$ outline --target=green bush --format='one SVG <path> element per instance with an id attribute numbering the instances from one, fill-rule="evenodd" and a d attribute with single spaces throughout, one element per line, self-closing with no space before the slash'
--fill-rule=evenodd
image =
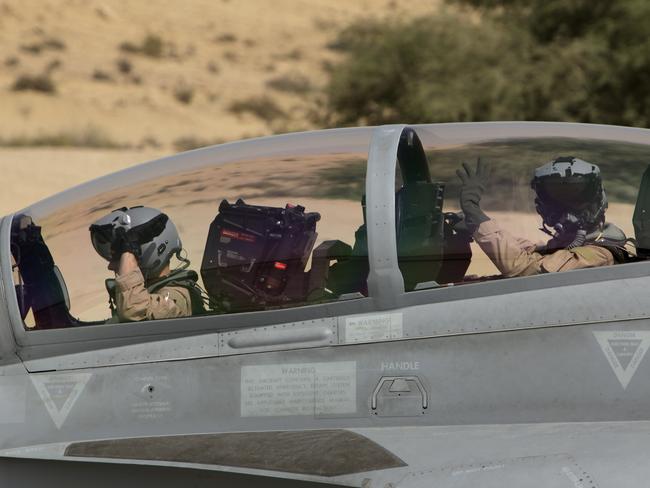
<path id="1" fill-rule="evenodd" d="M 643 126 L 650 125 L 650 3 L 636 0 L 482 0 L 446 0 L 462 7 L 409 21 L 365 21 L 352 24 L 330 42 L 329 47 L 342 53 L 343 61 L 329 66 L 330 77 L 324 96 L 326 113 L 320 122 L 330 125 L 347 125 L 401 122 L 441 122 L 495 120 L 556 120 Z"/>
<path id="2" fill-rule="evenodd" d="M 422 18 L 411 22 L 367 22 L 355 24 L 343 31 L 331 47 L 342 51 L 347 55 L 343 63 L 333 66 L 330 80 L 326 89 L 329 123 L 336 125 L 406 122 L 414 123 L 423 122 L 480 120 L 510 116 L 521 117 L 522 86 L 514 81 L 522 76 L 516 53 L 526 49 L 505 33 L 482 25 L 474 25 L 457 16 L 441 15 Z"/>

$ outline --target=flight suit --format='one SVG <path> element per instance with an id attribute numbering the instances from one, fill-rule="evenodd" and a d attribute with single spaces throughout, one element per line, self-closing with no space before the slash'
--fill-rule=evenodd
<path id="1" fill-rule="evenodd" d="M 115 303 L 118 316 L 121 321 L 137 321 L 192 316 L 192 304 L 189 291 L 185 288 L 174 286 L 165 286 L 153 293 L 149 292 L 146 287 L 144 278 L 139 268 L 116 278 Z"/>
<path id="2" fill-rule="evenodd" d="M 565 249 L 560 249 L 548 254 L 542 254 L 535 251 L 535 244 L 528 240 L 517 238 L 505 231 L 493 220 L 488 220 L 481 223 L 473 235 L 476 242 L 494 264 L 504 277 L 528 276 L 543 273 L 565 271 L 577 269 L 613 265 L 615 261 L 612 252 L 602 247 L 594 245 L 584 245 L 569 250 Z"/>

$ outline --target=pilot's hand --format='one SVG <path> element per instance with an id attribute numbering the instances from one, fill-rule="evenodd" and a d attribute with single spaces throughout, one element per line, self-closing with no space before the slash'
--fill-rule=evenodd
<path id="1" fill-rule="evenodd" d="M 133 255 L 137 261 L 141 256 L 141 246 L 133 234 L 123 228 L 117 228 L 115 231 L 115 237 L 111 245 L 111 249 L 114 260 L 118 260 L 125 253 L 129 253 Z"/>
<path id="2" fill-rule="evenodd" d="M 465 224 L 467 229 L 472 233 L 476 230 L 481 223 L 490 220 L 480 208 L 480 201 L 486 187 L 487 175 L 487 168 L 478 157 L 475 169 L 473 171 L 467 163 L 462 163 L 462 169 L 458 169 L 456 172 L 462 183 L 460 193 L 460 205 L 465 217 Z"/>

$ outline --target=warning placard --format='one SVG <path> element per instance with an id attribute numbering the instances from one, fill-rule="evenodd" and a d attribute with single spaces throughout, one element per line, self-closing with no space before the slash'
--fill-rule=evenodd
<path id="1" fill-rule="evenodd" d="M 244 366 L 241 370 L 241 417 L 305 415 L 317 416 L 352 413 L 356 412 L 356 362 L 351 361 L 343 362 L 285 364 Z"/>
<path id="2" fill-rule="evenodd" d="M 381 340 L 398 339 L 403 337 L 403 320 L 402 313 L 392 313 L 390 314 L 382 314 L 362 316 L 355 316 L 346 318 L 345 333 L 345 340 L 347 343 L 358 342 L 369 342 Z"/>

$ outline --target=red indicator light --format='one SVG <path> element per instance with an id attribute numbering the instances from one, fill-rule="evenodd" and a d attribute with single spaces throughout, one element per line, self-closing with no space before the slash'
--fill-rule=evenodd
<path id="1" fill-rule="evenodd" d="M 279 270 L 284 270 L 287 268 L 287 264 L 280 262 L 275 262 L 274 267 Z"/>
<path id="2" fill-rule="evenodd" d="M 221 229 L 221 236 L 248 242 L 255 242 L 256 240 L 255 236 L 239 232 L 226 229 Z"/>
<path id="3" fill-rule="evenodd" d="M 235 231 L 231 231 L 226 229 L 222 229 L 221 231 L 221 235 L 227 237 L 234 238 L 238 238 L 239 234 L 239 233 Z"/>

